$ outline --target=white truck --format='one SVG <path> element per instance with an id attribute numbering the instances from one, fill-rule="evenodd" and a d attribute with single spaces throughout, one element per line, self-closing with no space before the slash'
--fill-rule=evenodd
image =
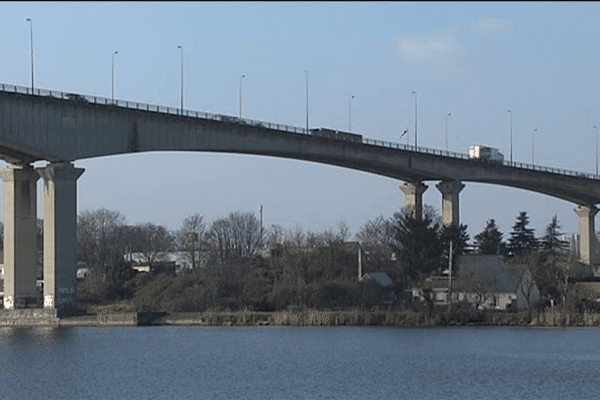
<path id="1" fill-rule="evenodd" d="M 471 159 L 483 160 L 488 161 L 498 162 L 503 163 L 504 157 L 497 148 L 494 148 L 481 145 L 469 145 L 468 157 Z"/>

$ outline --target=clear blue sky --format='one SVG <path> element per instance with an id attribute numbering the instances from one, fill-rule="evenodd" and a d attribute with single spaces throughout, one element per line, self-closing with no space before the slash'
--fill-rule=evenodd
<path id="1" fill-rule="evenodd" d="M 35 87 L 111 97 L 111 56 L 115 50 L 115 98 L 177 107 L 180 101 L 180 44 L 184 51 L 184 102 L 187 109 L 235 115 L 239 113 L 239 78 L 243 78 L 243 117 L 304 127 L 306 111 L 306 69 L 309 74 L 309 126 L 348 129 L 349 96 L 356 95 L 352 102 L 352 130 L 371 138 L 398 142 L 400 132 L 408 127 L 411 144 L 414 140 L 414 90 L 418 95 L 418 145 L 445 148 L 445 118 L 448 113 L 449 150 L 465 152 L 469 144 L 479 143 L 497 147 L 509 158 L 509 108 L 513 111 L 513 160 L 532 162 L 532 131 L 535 129 L 535 164 L 591 172 L 596 169 L 596 134 L 591 125 L 599 124 L 600 86 L 598 78 L 600 30 L 599 3 L 94 3 L 1 3 L 0 82 L 30 86 L 30 33 L 27 18 L 33 19 Z M 252 156 L 197 153 L 149 153 L 78 161 L 76 165 L 87 169 L 79 181 L 79 210 L 105 208 L 121 211 L 130 223 L 157 222 L 175 230 L 189 213 L 203 213 L 209 222 L 232 211 L 255 211 L 264 205 L 264 224 L 319 231 L 346 220 L 354 234 L 364 222 L 379 215 L 390 216 L 405 204 L 398 181 L 361 172 L 307 162 Z M 520 210 L 527 210 L 538 236 L 556 212 L 565 232 L 577 232 L 574 204 L 530 192 L 469 182 L 461 194 L 461 222 L 468 224 L 471 236 L 483 229 L 486 219 L 495 218 L 506 238 Z M 441 209 L 441 196 L 431 181 L 424 202 Z"/>

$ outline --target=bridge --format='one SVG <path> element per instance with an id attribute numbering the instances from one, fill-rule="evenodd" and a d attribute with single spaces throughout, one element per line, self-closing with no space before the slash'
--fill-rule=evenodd
<path id="1" fill-rule="evenodd" d="M 1 84 L 0 89 L 0 158 L 10 164 L 0 171 L 0 177 L 4 182 L 4 268 L 5 272 L 4 307 L 8 309 L 26 307 L 35 295 L 37 241 L 36 236 L 36 180 L 43 178 L 44 216 L 44 306 L 66 313 L 75 306 L 76 240 L 76 182 L 84 169 L 74 167 L 73 161 L 94 157 L 150 151 L 195 151 L 250 154 L 297 159 L 345 167 L 393 178 L 404 182 L 400 187 L 418 217 L 422 211 L 422 194 L 427 188 L 424 181 L 440 181 L 436 186 L 442 194 L 442 217 L 444 225 L 457 225 L 459 221 L 459 194 L 466 182 L 489 183 L 533 191 L 575 203 L 579 222 L 581 262 L 593 265 L 595 205 L 600 201 L 600 176 L 573 171 L 513 162 L 487 162 L 471 159 L 463 154 L 370 139 L 357 135 L 323 136 L 299 127 L 155 105 L 39 89 L 32 93 L 30 88 Z M 35 168 L 30 164 L 42 160 L 49 162 L 45 167 Z"/>

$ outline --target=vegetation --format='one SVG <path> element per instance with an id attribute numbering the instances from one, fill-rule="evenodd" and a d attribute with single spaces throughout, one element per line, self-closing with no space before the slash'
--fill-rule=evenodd
<path id="1" fill-rule="evenodd" d="M 545 306 L 552 305 L 568 311 L 590 308 L 571 296 L 574 278 L 583 270 L 561 234 L 558 219 L 554 216 L 540 239 L 536 238 L 526 212 L 519 213 L 506 245 L 493 219 L 488 220 L 483 231 L 474 236 L 474 245 L 470 246 L 466 225 L 443 227 L 434 209 L 426 206 L 423 216 L 414 216 L 411 209 L 403 209 L 391 218 L 379 217 L 365 223 L 356 235 L 357 242 L 351 242 L 348 227 L 344 222 L 323 232 L 306 232 L 299 228 L 287 231 L 276 225 L 264 230 L 253 213 L 233 212 L 208 224 L 200 214 L 193 214 L 183 220 L 180 229 L 170 232 L 166 227 L 151 223 L 128 225 L 124 216 L 109 210 L 83 211 L 78 218 L 78 258 L 88 270 L 88 278 L 78 280 L 81 303 L 95 305 L 125 303 L 141 311 L 178 313 L 195 312 L 273 312 L 286 310 L 293 313 L 355 312 L 381 308 L 403 313 L 403 317 L 387 315 L 384 319 L 390 323 L 440 324 L 451 323 L 497 323 L 484 316 L 475 303 L 454 304 L 452 315 L 435 306 L 431 293 L 424 285 L 429 277 L 442 275 L 451 258 L 456 267 L 456 256 L 472 251 L 482 254 L 503 254 L 519 278 L 529 273 L 531 285 L 522 285 L 519 290 L 529 304 L 535 282 L 541 294 L 540 306 L 531 302 L 527 321 L 532 322 Z M 393 287 L 383 287 L 374 281 L 358 279 L 359 257 L 363 273 L 383 271 L 393 280 Z M 187 262 L 188 267 L 175 271 L 164 256 L 169 252 L 178 252 L 180 259 Z M 422 287 L 426 302 L 421 303 L 406 295 L 412 287 Z M 135 272 L 133 266 L 142 263 L 150 272 Z M 424 317 L 406 317 L 408 311 Z M 337 314 L 336 324 L 346 321 Z M 453 272 L 460 276 L 455 266 Z"/>

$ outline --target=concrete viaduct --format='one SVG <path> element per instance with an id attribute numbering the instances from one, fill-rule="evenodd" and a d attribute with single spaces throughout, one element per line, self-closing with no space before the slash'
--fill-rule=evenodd
<path id="1" fill-rule="evenodd" d="M 349 140 L 328 138 L 311 134 L 303 128 L 118 100 L 113 104 L 110 99 L 36 89 L 34 96 L 29 88 L 2 84 L 0 92 L 0 158 L 9 163 L 0 173 L 4 188 L 4 309 L 26 308 L 35 296 L 37 244 L 36 227 L 36 181 L 42 177 L 44 204 L 43 229 L 44 307 L 57 310 L 59 315 L 67 315 L 76 304 L 76 182 L 84 169 L 74 167 L 73 161 L 87 158 L 146 151 L 202 151 L 252 154 L 305 160 L 360 170 L 404 181 L 400 187 L 406 198 L 407 205 L 413 206 L 417 216 L 421 214 L 423 193 L 427 187 L 423 181 L 440 181 L 436 186 L 442 193 L 442 218 L 445 225 L 459 224 L 459 194 L 467 181 L 496 184 L 538 192 L 575 203 L 579 221 L 581 262 L 593 264 L 594 244 L 594 217 L 598 210 L 595 206 L 600 200 L 600 176 L 516 163 L 491 163 L 468 159 L 467 155 L 362 138 Z M 35 168 L 30 164 L 42 160 L 49 162 L 45 167 Z"/>

